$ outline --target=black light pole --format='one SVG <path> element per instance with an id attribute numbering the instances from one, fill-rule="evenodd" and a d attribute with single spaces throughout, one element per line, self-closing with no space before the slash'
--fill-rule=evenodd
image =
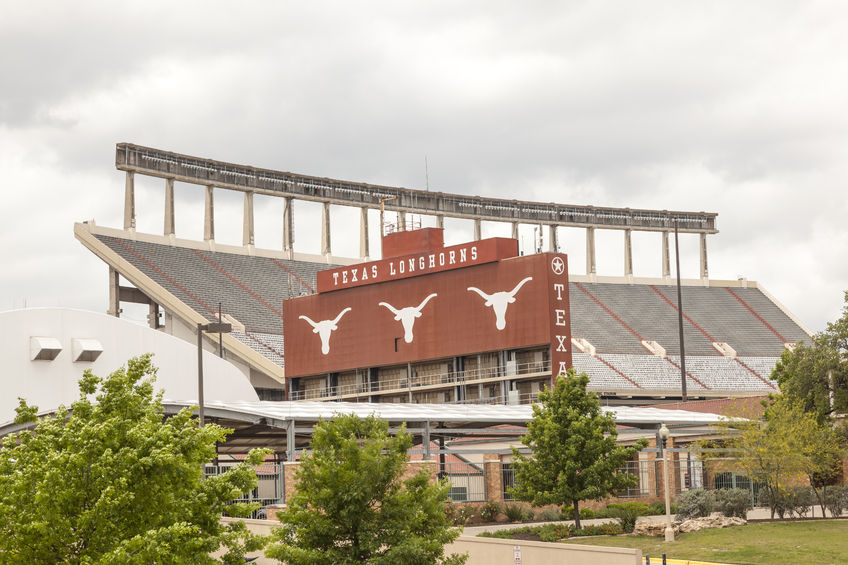
<path id="1" fill-rule="evenodd" d="M 679 246 L 678 235 L 678 221 L 675 220 L 674 228 L 675 242 L 676 268 L 677 294 L 679 326 L 679 341 L 681 361 L 681 371 L 682 401 L 687 402 L 687 391 L 685 361 L 685 349 L 683 327 L 683 311 L 681 285 L 680 272 Z"/>
<path id="2" fill-rule="evenodd" d="M 228 323 L 214 322 L 216 323 L 197 324 L 197 340 L 198 362 L 198 419 L 200 427 L 204 425 L 204 404 L 203 381 L 202 342 L 203 334 L 204 330 L 208 332 L 229 333 L 232 329 L 232 325 Z"/>

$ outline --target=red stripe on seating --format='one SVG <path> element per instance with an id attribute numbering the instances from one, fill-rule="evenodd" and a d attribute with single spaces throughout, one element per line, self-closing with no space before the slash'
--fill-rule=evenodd
<path id="1" fill-rule="evenodd" d="M 258 301 L 276 314 L 282 319 L 282 314 L 271 306 L 259 296 L 240 281 L 226 271 L 216 263 L 197 250 L 191 249 L 192 252 L 212 266 L 240 287 Z"/>
<path id="2" fill-rule="evenodd" d="M 653 352 L 641 341 L 647 341 L 636 331 L 622 320 L 615 314 L 595 296 L 578 282 L 574 282 L 576 286 L 591 298 L 611 316 L 640 340 L 640 344 L 650 353 L 653 355 Z M 705 389 L 710 390 L 710 388 L 687 372 L 685 375 L 700 385 Z M 676 364 L 667 357 L 664 357 L 665 360 L 680 370 L 680 366 Z M 655 292 L 659 292 L 653 286 Z"/>
<path id="3" fill-rule="evenodd" d="M 736 357 L 735 361 L 740 365 L 747 370 L 752 374 L 765 383 L 770 387 L 775 390 L 777 390 L 773 383 L 766 378 L 762 376 L 752 369 L 746 364 L 737 358 Z"/>
<path id="4" fill-rule="evenodd" d="M 215 316 L 217 320 L 217 312 L 207 305 L 201 300 L 185 288 L 152 264 L 129 247 L 119 239 L 112 237 L 111 239 L 117 243 L 169 282 L 178 288 Z"/>
<path id="5" fill-rule="evenodd" d="M 307 283 L 296 274 L 275 259 L 272 258 L 272 261 L 278 266 L 285 271 L 290 274 L 313 294 L 315 293 L 315 290 Z"/>
<path id="6" fill-rule="evenodd" d="M 765 326 L 780 339 L 782 344 L 787 343 L 787 340 L 778 332 L 749 305 L 729 287 L 724 288 L 733 296 Z"/>
<path id="7" fill-rule="evenodd" d="M 642 388 L 640 385 L 628 377 L 618 369 L 610 363 L 596 354 L 592 356 L 594 357 L 624 379 L 632 384 L 638 388 Z"/>

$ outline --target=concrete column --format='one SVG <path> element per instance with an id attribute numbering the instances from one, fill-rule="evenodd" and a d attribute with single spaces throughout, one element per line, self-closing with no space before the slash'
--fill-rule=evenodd
<path id="1" fill-rule="evenodd" d="M 118 271 L 111 267 L 109 267 L 108 276 L 108 285 L 109 307 L 106 314 L 116 317 L 120 317 L 120 302 L 119 298 L 120 294 L 119 285 L 119 275 Z"/>
<path id="2" fill-rule="evenodd" d="M 243 246 L 254 245 L 254 219 L 253 192 L 245 192 L 244 195 L 243 230 Z"/>
<path id="3" fill-rule="evenodd" d="M 287 252 L 293 252 L 294 231 L 293 220 L 293 197 L 284 197 L 283 228 L 283 250 Z"/>
<path id="4" fill-rule="evenodd" d="M 366 259 L 370 257 L 368 225 L 368 208 L 362 207 L 360 210 L 360 258 Z"/>
<path id="5" fill-rule="evenodd" d="M 174 180 L 170 178 L 166 179 L 165 194 L 164 228 L 164 235 L 174 235 L 175 231 L 174 204 Z"/>
<path id="6" fill-rule="evenodd" d="M 155 302 L 151 300 L 149 303 L 148 324 L 151 329 L 157 329 L 160 327 L 159 322 L 159 305 Z"/>
<path id="7" fill-rule="evenodd" d="M 707 256 L 706 233 L 700 233 L 700 277 L 705 281 L 709 279 L 708 272 L 708 261 Z"/>
<path id="8" fill-rule="evenodd" d="M 406 231 L 406 212 L 398 210 L 397 215 L 397 231 Z"/>
<path id="9" fill-rule="evenodd" d="M 436 218 L 436 227 L 442 229 L 444 229 L 444 216 L 442 215 L 437 215 Z"/>
<path id="10" fill-rule="evenodd" d="M 596 275 L 596 264 L 595 241 L 595 227 L 586 227 L 586 274 L 590 276 Z"/>
<path id="11" fill-rule="evenodd" d="M 664 230 L 661 234 L 662 249 L 661 253 L 662 267 L 662 275 L 665 280 L 670 280 L 670 259 L 669 236 L 669 232 Z"/>
<path id="12" fill-rule="evenodd" d="M 511 238 L 518 240 L 519 238 L 519 224 L 517 221 L 513 221 L 512 223 L 511 221 Z"/>
<path id="13" fill-rule="evenodd" d="M 625 277 L 632 278 L 633 274 L 632 255 L 632 244 L 631 240 L 632 230 L 628 229 L 624 231 L 624 273 Z"/>
<path id="14" fill-rule="evenodd" d="M 474 241 L 478 241 L 482 239 L 482 231 L 481 227 L 482 221 L 477 217 L 474 221 Z"/>
<path id="15" fill-rule="evenodd" d="M 214 187 L 211 185 L 207 185 L 205 195 L 204 220 L 204 240 L 209 241 L 214 240 Z"/>
<path id="16" fill-rule="evenodd" d="M 549 251 L 553 253 L 558 253 L 558 242 L 557 225 L 553 224 L 549 226 Z"/>
<path id="17" fill-rule="evenodd" d="M 126 171 L 125 190 L 124 224 L 124 230 L 135 229 L 136 225 L 135 203 L 134 194 L 134 171 Z"/>
<path id="18" fill-rule="evenodd" d="M 324 255 L 331 255 L 331 244 L 330 221 L 330 206 L 329 202 L 324 202 L 322 208 L 321 245 L 321 253 Z"/>

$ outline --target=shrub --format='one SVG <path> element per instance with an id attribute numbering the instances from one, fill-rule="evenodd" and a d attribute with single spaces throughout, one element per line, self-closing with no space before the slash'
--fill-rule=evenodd
<path id="1" fill-rule="evenodd" d="M 526 536 L 528 534 L 538 536 L 542 541 L 555 542 L 569 537 L 607 535 L 617 535 L 625 533 L 620 524 L 614 523 L 607 523 L 598 525 L 586 526 L 577 531 L 573 525 L 555 524 L 549 524 L 538 526 L 527 526 L 491 532 L 480 532 L 477 537 L 483 537 L 505 539 L 513 539 L 518 535 Z"/>
<path id="2" fill-rule="evenodd" d="M 776 514 L 780 519 L 784 518 L 792 505 L 788 491 L 777 488 L 774 489 L 762 488 L 759 492 L 758 500 L 760 505 L 767 506 L 770 508 L 772 519 Z"/>
<path id="3" fill-rule="evenodd" d="M 571 535 L 567 525 L 559 524 L 545 524 L 547 525 L 540 526 L 533 529 L 543 542 L 556 542 Z"/>
<path id="4" fill-rule="evenodd" d="M 487 501 L 480 509 L 480 515 L 484 521 L 495 521 L 497 517 L 501 511 L 501 506 L 498 502 L 492 501 Z"/>
<path id="5" fill-rule="evenodd" d="M 719 489 L 714 493 L 715 501 L 715 508 L 727 517 L 739 517 L 744 519 L 747 517 L 747 513 L 752 507 L 750 491 L 742 489 Z"/>
<path id="6" fill-rule="evenodd" d="M 618 519 L 623 530 L 628 533 L 633 531 L 636 521 L 639 516 L 647 515 L 648 507 L 646 504 L 638 502 L 626 502 L 628 503 L 613 504 L 606 506 L 611 516 Z"/>
<path id="7" fill-rule="evenodd" d="M 791 516 L 806 517 L 812 507 L 815 503 L 815 497 L 811 487 L 794 487 L 789 492 L 789 503 L 787 509 Z"/>
<path id="8" fill-rule="evenodd" d="M 606 523 L 604 524 L 583 526 L 582 530 L 571 530 L 571 536 L 584 536 L 607 535 L 617 535 L 625 533 L 620 523 Z"/>
<path id="9" fill-rule="evenodd" d="M 715 505 L 714 496 L 712 492 L 701 489 L 694 489 L 681 494 L 677 501 L 677 520 L 684 520 L 708 516 L 712 512 Z"/>
<path id="10" fill-rule="evenodd" d="M 831 514 L 834 517 L 840 516 L 848 503 L 848 493 L 844 487 L 832 486 L 827 486 L 823 491 L 823 499 L 825 507 Z"/>
<path id="11" fill-rule="evenodd" d="M 549 508 L 548 509 L 544 509 L 538 512 L 534 518 L 538 521 L 543 521 L 548 522 L 557 521 L 561 519 L 560 511 L 555 509 Z"/>
<path id="12" fill-rule="evenodd" d="M 526 510 L 523 506 L 516 504 L 508 504 L 504 506 L 503 511 L 507 518 L 510 522 L 518 522 L 523 521 L 526 514 Z"/>
<path id="13" fill-rule="evenodd" d="M 561 509 L 560 514 L 560 520 L 570 520 L 574 519 L 574 509 L 570 506 L 566 506 Z M 581 515 L 582 518 L 582 512 Z"/>
<path id="14" fill-rule="evenodd" d="M 664 502 L 660 501 L 656 501 L 651 503 L 648 507 L 648 515 L 654 516 L 655 515 L 665 515 L 665 506 Z"/>
<path id="15" fill-rule="evenodd" d="M 608 508 L 606 507 L 599 509 L 594 511 L 594 518 L 607 518 L 611 517 L 611 515 Z M 581 512 L 581 518 L 582 516 L 582 510 Z"/>
<path id="16" fill-rule="evenodd" d="M 589 508 L 585 508 L 580 510 L 580 518 L 584 520 L 587 519 L 592 519 L 597 517 L 596 512 Z"/>
<path id="17" fill-rule="evenodd" d="M 463 526 L 467 524 L 479 515 L 475 507 L 468 505 L 450 504 L 450 503 L 445 506 L 445 513 L 448 519 L 456 526 Z"/>

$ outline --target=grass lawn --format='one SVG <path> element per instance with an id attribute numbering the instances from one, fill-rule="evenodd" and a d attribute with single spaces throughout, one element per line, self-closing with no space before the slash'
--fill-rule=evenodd
<path id="1" fill-rule="evenodd" d="M 747 565 L 802 563 L 806 565 L 848 564 L 848 520 L 817 521 L 757 524 L 719 529 L 711 529 L 679 535 L 675 542 L 664 543 L 663 538 L 640 536 L 616 536 L 587 538 L 574 538 L 564 543 L 635 548 L 641 548 L 643 555 L 651 555 L 652 563 L 664 553 L 670 558 Z"/>

